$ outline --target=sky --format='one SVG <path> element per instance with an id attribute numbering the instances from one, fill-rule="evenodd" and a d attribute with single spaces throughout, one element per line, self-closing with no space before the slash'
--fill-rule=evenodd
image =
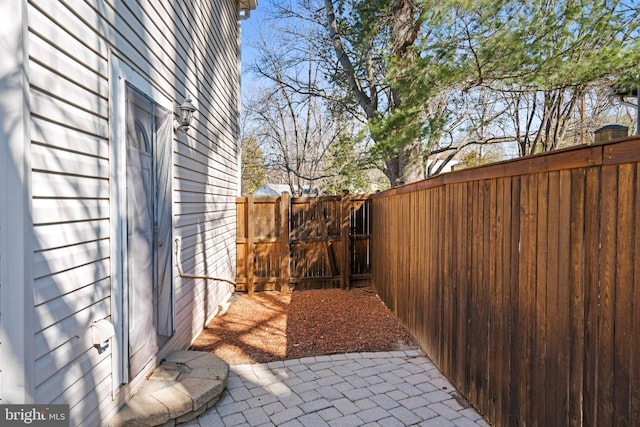
<path id="1" fill-rule="evenodd" d="M 248 67 L 252 64 L 256 55 L 256 50 L 251 47 L 252 41 L 258 36 L 261 23 L 265 18 L 265 11 L 266 7 L 269 2 L 266 0 L 259 0 L 257 10 L 251 11 L 249 18 L 241 21 L 241 63 L 242 67 L 241 84 L 241 97 L 243 101 L 253 88 L 251 75 L 248 71 Z"/>

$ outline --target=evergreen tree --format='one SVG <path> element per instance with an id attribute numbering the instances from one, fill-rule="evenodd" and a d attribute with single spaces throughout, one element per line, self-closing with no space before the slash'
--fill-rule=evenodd
<path id="1" fill-rule="evenodd" d="M 241 193 L 244 195 L 255 191 L 267 182 L 267 172 L 265 166 L 265 157 L 263 151 L 258 144 L 256 138 L 246 138 L 242 140 L 241 169 Z"/>

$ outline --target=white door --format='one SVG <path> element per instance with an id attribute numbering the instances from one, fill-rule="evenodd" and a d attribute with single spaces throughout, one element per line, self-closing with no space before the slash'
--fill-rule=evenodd
<path id="1" fill-rule="evenodd" d="M 126 251 L 127 255 L 128 341 L 129 378 L 134 378 L 168 340 L 173 332 L 172 318 L 171 241 L 170 167 L 171 163 L 171 113 L 160 107 L 144 94 L 128 84 L 126 90 L 126 180 L 127 234 Z"/>

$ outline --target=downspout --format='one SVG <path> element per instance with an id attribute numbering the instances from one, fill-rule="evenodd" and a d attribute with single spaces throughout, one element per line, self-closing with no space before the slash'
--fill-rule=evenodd
<path id="1" fill-rule="evenodd" d="M 181 251 L 181 240 L 180 236 L 175 238 L 176 248 L 176 261 L 178 269 L 179 275 L 184 278 L 203 279 L 221 281 L 228 283 L 234 286 L 235 290 L 236 282 L 225 278 L 202 275 L 189 274 L 185 273 L 182 268 Z"/>
<path id="2" fill-rule="evenodd" d="M 180 277 L 184 278 L 199 279 L 220 281 L 228 283 L 234 286 L 234 293 L 236 289 L 236 282 L 225 278 L 203 275 L 188 274 L 184 272 L 182 267 L 181 250 L 181 240 L 180 236 L 175 238 L 176 250 L 176 262 L 178 270 Z M 230 302 L 228 301 L 218 306 L 218 311 L 217 315 L 221 316 L 225 314 L 229 308 Z"/>

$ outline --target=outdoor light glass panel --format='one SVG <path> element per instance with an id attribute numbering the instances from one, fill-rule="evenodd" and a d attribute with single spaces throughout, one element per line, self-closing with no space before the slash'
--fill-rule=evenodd
<path id="1" fill-rule="evenodd" d="M 181 130 L 184 132 L 188 131 L 189 126 L 190 127 L 193 116 L 193 114 L 196 110 L 191 99 L 188 95 L 181 106 L 180 104 L 179 111 L 180 109 L 178 122 L 176 128 Z"/>

